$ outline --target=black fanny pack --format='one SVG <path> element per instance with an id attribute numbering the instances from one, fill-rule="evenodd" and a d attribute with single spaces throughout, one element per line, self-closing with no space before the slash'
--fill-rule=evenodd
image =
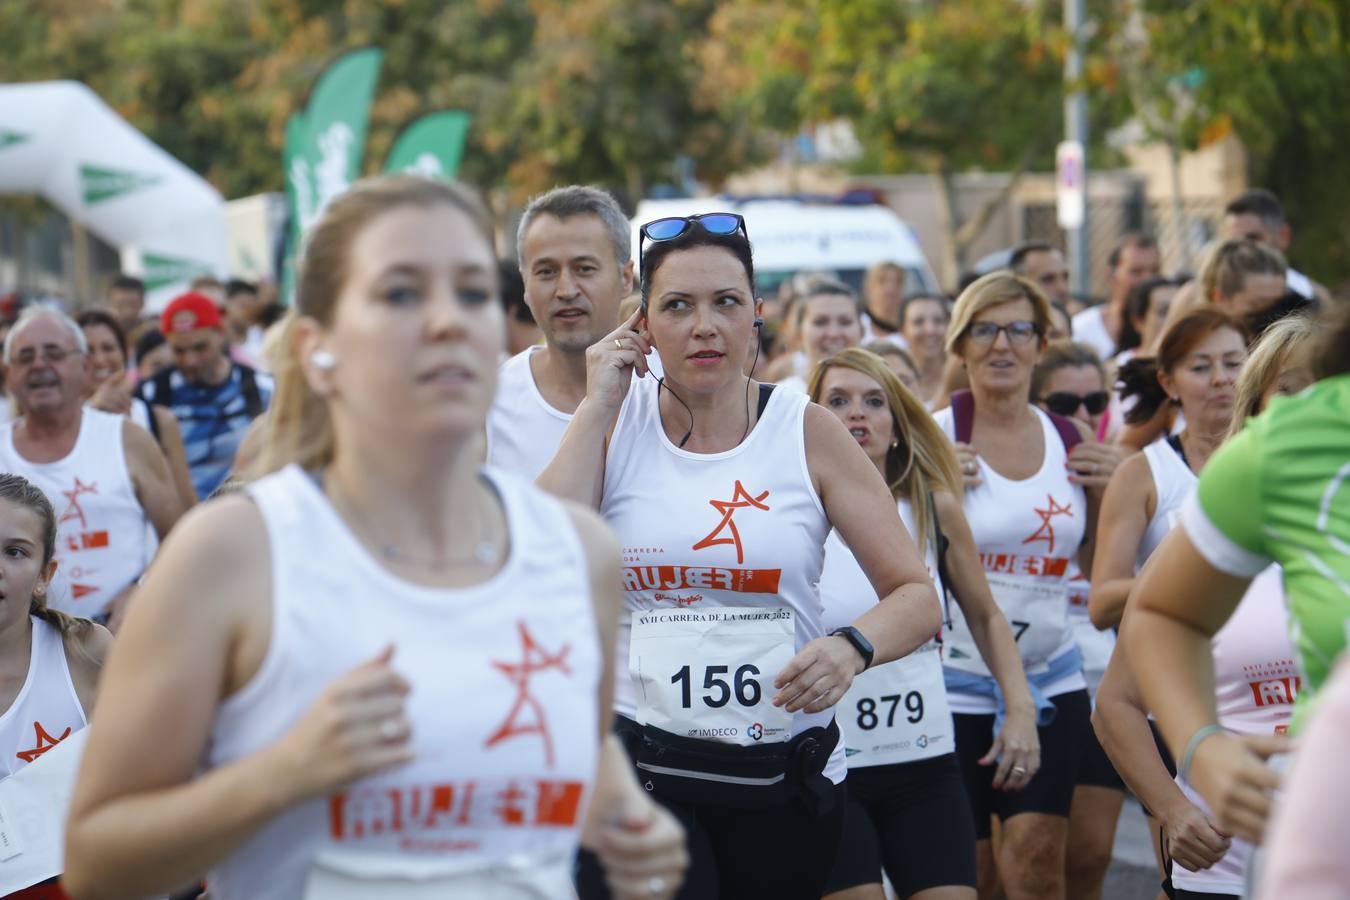
<path id="1" fill-rule="evenodd" d="M 644 788 L 664 798 L 680 802 L 718 805 L 747 810 L 764 810 L 799 800 L 815 813 L 822 814 L 835 802 L 834 784 L 822 773 L 841 735 L 833 719 L 827 727 L 812 727 L 787 741 L 747 747 L 681 736 L 650 725 L 641 725 L 622 716 L 616 719 L 615 730 L 633 759 Z"/>

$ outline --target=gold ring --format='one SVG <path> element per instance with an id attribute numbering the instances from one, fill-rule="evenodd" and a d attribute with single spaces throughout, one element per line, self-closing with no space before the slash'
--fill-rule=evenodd
<path id="1" fill-rule="evenodd" d="M 616 338 L 614 342 L 616 346 L 619 350 L 623 350 L 624 348 L 623 344 L 622 344 L 621 340 Z"/>

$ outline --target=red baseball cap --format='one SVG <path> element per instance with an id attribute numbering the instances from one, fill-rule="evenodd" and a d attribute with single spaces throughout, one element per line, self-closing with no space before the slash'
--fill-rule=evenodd
<path id="1" fill-rule="evenodd" d="M 201 293 L 189 292 L 174 298 L 165 308 L 161 317 L 161 332 L 167 335 L 171 333 L 183 333 L 205 328 L 222 328 L 223 323 L 220 311 L 213 300 Z"/>

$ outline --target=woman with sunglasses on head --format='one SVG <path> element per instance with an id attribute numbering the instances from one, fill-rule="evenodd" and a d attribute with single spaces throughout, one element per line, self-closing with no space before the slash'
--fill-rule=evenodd
<path id="1" fill-rule="evenodd" d="M 975 897 L 975 830 L 959 764 L 943 678 L 940 643 L 936 636 L 915 653 L 859 675 L 837 708 L 850 770 L 843 840 L 827 889 L 828 900 L 882 900 L 882 869 L 900 897 L 946 900 Z M 824 361 L 812 372 L 811 398 L 838 417 L 888 484 L 909 532 L 924 550 L 926 566 L 942 597 L 945 578 L 975 635 L 975 642 L 1008 700 L 1008 719 L 983 758 L 999 762 L 994 784 L 1014 791 L 1026 783 L 1040 765 L 1034 708 L 1010 627 L 994 601 L 980 570 L 978 553 L 960 505 L 961 477 L 951 446 L 915 394 L 904 388 L 883 360 L 861 349 L 848 349 Z M 837 532 L 830 533 L 820 585 L 827 629 L 853 620 L 878 602 L 867 577 Z"/>
<path id="2" fill-rule="evenodd" d="M 1066 895 L 1072 898 L 1100 898 L 1106 873 L 1112 860 L 1116 829 L 1124 799 L 1125 785 L 1089 728 L 1086 736 L 1069 818 L 1070 841 L 1066 861 Z M 1081 422 L 1094 434 L 1101 435 L 1109 401 L 1102 363 L 1095 350 L 1085 344 L 1061 341 L 1050 344 L 1032 375 L 1032 396 L 1043 410 Z M 1114 631 L 1098 631 L 1088 617 L 1088 579 L 1071 560 L 1069 580 L 1069 616 L 1083 659 L 1083 671 L 1092 700 L 1114 646 Z M 1096 448 L 1104 453 L 1101 472 L 1109 477 L 1124 455 L 1111 444 L 1098 444 Z"/>
<path id="3" fill-rule="evenodd" d="M 1176 768 L 1151 729 L 1135 675 L 1136 664 L 1124 646 L 1117 648 L 1104 680 L 1094 724 L 1140 802 L 1155 815 L 1160 869 L 1178 898 L 1242 895 L 1251 847 L 1218 827 L 1216 818 Z M 1252 582 L 1232 619 L 1215 634 L 1210 646 L 1215 671 L 1214 696 L 1221 724 L 1232 732 L 1268 737 L 1287 730 L 1300 685 L 1289 631 L 1279 565 L 1271 566 Z M 1241 431 L 1248 416 L 1258 414 L 1273 396 L 1299 391 L 1309 380 L 1304 358 L 1314 336 L 1311 321 L 1294 315 L 1276 324 L 1255 344 L 1237 379 L 1227 440 Z M 1118 489 L 1114 481 L 1108 492 L 1107 510 L 1114 504 Z M 1184 316 L 1174 327 L 1184 328 L 1192 319 Z M 1103 528 L 1103 543 L 1111 539 L 1110 526 Z"/>
<path id="4" fill-rule="evenodd" d="M 245 492 L 204 503 L 175 528 L 137 596 L 106 670 L 67 822 L 66 886 L 74 897 L 158 896 L 208 871 L 211 897 L 226 900 L 292 900 L 299 897 L 571 898 L 572 868 L 579 841 L 597 850 L 619 897 L 647 900 L 673 895 L 685 862 L 679 826 L 641 791 L 609 729 L 610 659 L 620 602 L 618 553 L 612 537 L 590 510 L 566 506 L 525 482 L 480 466 L 482 434 L 495 383 L 504 328 L 490 228 L 478 200 L 460 187 L 405 174 L 360 181 L 328 205 L 308 237 L 297 285 L 297 311 L 257 479 Z"/>
<path id="5" fill-rule="evenodd" d="M 649 222 L 640 229 L 642 310 L 588 351 L 588 391 L 540 485 L 596 506 L 621 540 L 627 605 L 620 624 L 618 664 L 631 672 L 616 694 L 617 729 L 629 748 L 644 786 L 679 817 L 690 833 L 691 867 L 682 898 L 819 898 L 835 858 L 843 817 L 845 757 L 832 711 L 859 672 L 917 649 L 936 632 L 940 617 L 935 592 L 881 477 L 838 419 L 803 395 L 757 383 L 744 375 L 758 316 L 750 244 L 740 217 L 728 213 Z M 846 627 L 825 633 L 817 584 L 831 527 L 850 544 L 880 602 Z M 583 865 L 582 897 L 605 895 Z M 665 380 L 648 377 L 647 353 L 658 352 Z"/>
<path id="6" fill-rule="evenodd" d="M 1105 482 L 1088 427 L 1039 409 L 1030 402 L 1032 373 L 1045 349 L 1050 303 L 1034 284 L 1010 273 L 997 271 L 975 281 L 957 298 L 946 346 L 964 364 L 972 389 L 952 395 L 952 406 L 935 415 L 944 432 L 975 452 L 964 464 L 967 483 L 963 504 L 993 596 L 1012 625 L 1038 708 L 1041 767 L 1020 791 L 999 790 L 994 783 L 995 769 L 981 756 L 997 733 L 1004 699 L 976 650 L 970 628 L 956 609 L 944 638 L 944 663 L 962 763 L 979 839 L 977 854 L 982 895 L 991 889 L 996 874 L 1010 900 L 1063 896 L 1068 817 L 1089 718 L 1089 703 L 1080 654 L 1068 617 L 1070 562 L 1076 560 L 1084 570 L 1090 565 L 1098 495 Z M 990 846 L 991 814 L 1003 822 L 997 861 Z"/>

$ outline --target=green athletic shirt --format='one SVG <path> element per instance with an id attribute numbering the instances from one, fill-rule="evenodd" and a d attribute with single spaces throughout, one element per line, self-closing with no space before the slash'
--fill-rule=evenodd
<path id="1" fill-rule="evenodd" d="M 1304 682 L 1297 703 L 1295 722 L 1303 720 L 1309 703 L 1328 676 L 1347 643 L 1347 625 L 1350 621 L 1350 377 L 1350 373 L 1323 380 L 1296 396 L 1275 398 L 1264 414 L 1251 420 L 1240 434 L 1221 447 L 1203 469 L 1196 493 L 1184 508 L 1182 522 L 1192 543 L 1212 566 L 1231 575 L 1250 578 L 1274 561 L 1282 566 L 1292 636 Z"/>

